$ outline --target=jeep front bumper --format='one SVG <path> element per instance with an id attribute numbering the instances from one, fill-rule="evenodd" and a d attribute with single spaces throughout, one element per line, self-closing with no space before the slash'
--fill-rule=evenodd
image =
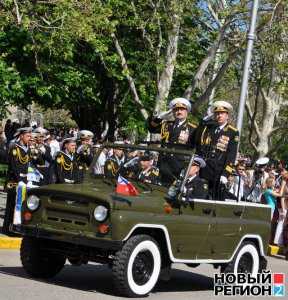
<path id="1" fill-rule="evenodd" d="M 88 237 L 81 233 L 75 233 L 69 232 L 62 230 L 51 229 L 51 230 L 45 228 L 45 229 L 36 226 L 26 225 L 13 225 L 12 230 L 13 232 L 18 233 L 24 236 L 27 236 L 52 240 L 79 245 L 91 247 L 99 249 L 116 251 L 122 248 L 124 242 L 120 241 L 115 241 L 103 239 L 97 237 L 93 238 Z"/>

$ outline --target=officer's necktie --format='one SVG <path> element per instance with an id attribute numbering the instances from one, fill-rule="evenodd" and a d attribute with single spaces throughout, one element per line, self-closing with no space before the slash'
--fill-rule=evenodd
<path id="1" fill-rule="evenodd" d="M 215 134 L 219 134 L 221 130 L 220 126 L 219 128 L 218 126 L 215 131 Z"/>

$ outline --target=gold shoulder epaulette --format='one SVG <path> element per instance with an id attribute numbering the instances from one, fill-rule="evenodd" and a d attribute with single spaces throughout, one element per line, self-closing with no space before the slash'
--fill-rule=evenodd
<path id="1" fill-rule="evenodd" d="M 153 169 L 152 172 L 152 174 L 156 175 L 154 176 L 159 176 L 159 169 Z"/>
<path id="2" fill-rule="evenodd" d="M 61 163 L 63 159 L 63 155 L 59 154 L 56 156 L 56 161 L 59 165 Z"/>
<path id="3" fill-rule="evenodd" d="M 238 129 L 229 124 L 228 127 L 229 128 L 233 130 L 234 131 L 238 131 Z"/>
<path id="4" fill-rule="evenodd" d="M 188 125 L 189 125 L 194 128 L 197 128 L 197 125 L 195 123 L 189 122 L 188 121 Z"/>

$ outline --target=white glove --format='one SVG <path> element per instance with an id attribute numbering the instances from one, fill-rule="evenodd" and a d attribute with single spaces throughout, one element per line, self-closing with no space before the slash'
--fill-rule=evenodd
<path id="1" fill-rule="evenodd" d="M 41 186 L 35 185 L 30 181 L 28 181 L 27 186 L 27 188 L 37 188 Z"/>
<path id="2" fill-rule="evenodd" d="M 45 145 L 43 145 L 39 148 L 42 153 L 45 154 L 46 150 L 47 149 L 43 146 Z"/>
<path id="3" fill-rule="evenodd" d="M 125 168 L 127 168 L 137 164 L 139 161 L 139 157 L 135 157 L 131 159 L 122 166 Z"/>
<path id="4" fill-rule="evenodd" d="M 228 180 L 225 176 L 221 176 L 220 179 L 220 183 L 224 184 L 225 186 L 228 182 Z"/>
<path id="5" fill-rule="evenodd" d="M 171 117 L 172 109 L 170 109 L 170 110 L 162 112 L 157 115 L 157 118 L 164 120 L 166 120 L 170 118 Z"/>
<path id="6" fill-rule="evenodd" d="M 207 110 L 206 114 L 203 119 L 205 121 L 207 121 L 213 118 L 214 114 L 212 106 L 209 106 Z"/>
<path id="7" fill-rule="evenodd" d="M 65 183 L 70 183 L 70 184 L 74 183 L 74 180 L 71 180 L 64 178 Z"/>

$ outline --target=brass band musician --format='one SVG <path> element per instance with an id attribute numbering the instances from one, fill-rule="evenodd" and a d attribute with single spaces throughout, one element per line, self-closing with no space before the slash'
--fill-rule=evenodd
<path id="1" fill-rule="evenodd" d="M 2 231 L 5 234 L 9 236 L 14 236 L 10 229 L 11 224 L 12 226 L 15 205 L 16 189 L 18 183 L 21 182 L 27 183 L 27 179 L 28 167 L 31 159 L 30 154 L 30 150 L 29 145 L 31 137 L 32 128 L 28 127 L 19 128 L 15 134 L 15 142 L 11 144 L 8 150 L 8 169 L 6 189 L 7 189 L 7 197 L 5 213 L 4 221 Z"/>
<path id="2" fill-rule="evenodd" d="M 77 153 L 78 173 L 78 182 L 82 182 L 84 178 L 84 172 L 88 170 L 89 167 L 93 160 L 92 144 L 93 144 L 92 140 L 94 136 L 94 135 L 91 131 L 87 130 L 81 130 L 78 134 L 80 140 L 80 144 L 77 149 Z"/>
<path id="3" fill-rule="evenodd" d="M 73 137 L 68 137 L 63 140 L 61 150 L 56 154 L 55 159 L 55 169 L 56 183 L 76 183 L 78 180 L 78 166 L 76 158 L 76 139 Z"/>

